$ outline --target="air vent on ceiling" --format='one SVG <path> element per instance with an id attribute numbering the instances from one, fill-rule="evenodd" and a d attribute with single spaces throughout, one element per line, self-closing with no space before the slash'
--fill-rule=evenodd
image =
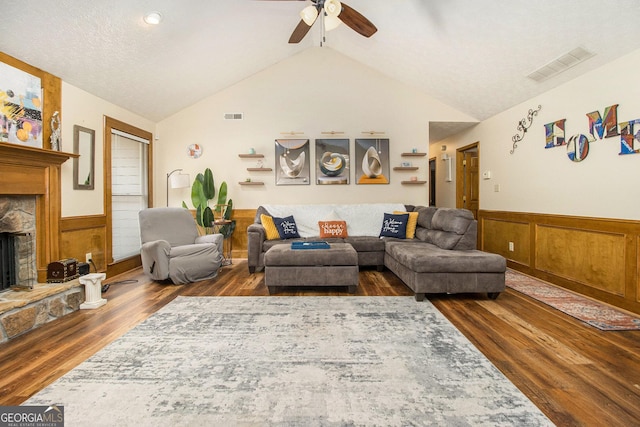
<path id="1" fill-rule="evenodd" d="M 578 47 L 563 55 L 534 71 L 527 76 L 533 80 L 541 82 L 563 72 L 576 65 L 594 56 L 595 54 L 583 48 Z"/>
<path id="2" fill-rule="evenodd" d="M 224 120 L 243 120 L 243 113 L 225 113 L 224 116 Z"/>

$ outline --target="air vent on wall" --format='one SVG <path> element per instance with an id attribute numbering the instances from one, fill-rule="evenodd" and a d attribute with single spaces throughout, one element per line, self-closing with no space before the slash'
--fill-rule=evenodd
<path id="1" fill-rule="evenodd" d="M 225 113 L 224 116 L 224 120 L 243 120 L 243 113 Z"/>
<path id="2" fill-rule="evenodd" d="M 539 82 L 541 82 L 563 72 L 576 65 L 594 56 L 595 54 L 583 48 L 578 47 L 534 71 L 527 76 L 533 80 Z"/>

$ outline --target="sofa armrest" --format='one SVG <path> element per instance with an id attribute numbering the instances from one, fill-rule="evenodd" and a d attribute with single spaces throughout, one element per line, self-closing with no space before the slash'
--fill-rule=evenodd
<path id="1" fill-rule="evenodd" d="M 252 273 L 256 271 L 256 267 L 260 267 L 260 258 L 263 248 L 263 243 L 266 239 L 266 233 L 264 228 L 261 224 L 253 223 L 247 229 L 247 235 L 248 239 L 247 246 L 248 255 L 247 253 L 249 271 Z"/>
<path id="2" fill-rule="evenodd" d="M 169 276 L 169 256 L 171 248 L 169 243 L 164 240 L 158 240 L 144 243 L 141 248 L 141 257 L 144 273 L 155 280 L 166 280 Z"/>

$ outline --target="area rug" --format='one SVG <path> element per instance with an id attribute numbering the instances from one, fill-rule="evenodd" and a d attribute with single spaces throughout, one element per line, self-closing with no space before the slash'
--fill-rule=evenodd
<path id="1" fill-rule="evenodd" d="M 180 297 L 27 401 L 26 405 L 63 404 L 66 425 L 145 426 L 418 426 L 530 426 L 553 425 L 546 417 L 428 301 L 417 302 L 411 297 Z"/>
<path id="2" fill-rule="evenodd" d="M 513 289 L 594 327 L 604 331 L 640 330 L 640 318 L 607 305 L 590 299 L 526 275 L 508 269 L 506 273 L 506 285 Z"/>

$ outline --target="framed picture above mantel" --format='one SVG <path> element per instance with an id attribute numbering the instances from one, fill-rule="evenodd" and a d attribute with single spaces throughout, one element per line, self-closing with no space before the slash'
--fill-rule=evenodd
<path id="1" fill-rule="evenodd" d="M 5 97 L 0 96 L 0 108 L 5 107 L 5 100 L 11 104 L 15 104 L 15 99 L 19 99 L 16 105 L 20 106 L 19 98 L 15 98 L 17 90 L 8 87 L 5 78 L 5 71 L 10 67 L 40 82 L 39 99 L 32 87 L 29 91 L 24 90 L 25 96 L 30 97 L 30 101 L 24 103 L 25 110 L 33 110 L 39 102 L 40 108 L 40 134 L 36 143 L 31 136 L 36 131 L 30 117 L 36 114 L 31 111 L 24 113 L 28 120 L 21 120 L 22 124 L 19 128 L 12 118 L 11 131 L 8 125 L 0 122 L 0 126 L 6 126 L 8 135 L 5 142 L 28 146 L 37 148 L 50 149 L 50 140 L 52 131 L 49 125 L 55 112 L 61 112 L 61 89 L 62 83 L 60 78 L 4 53 L 0 51 L 0 75 L 4 76 L 0 84 L 0 93 L 4 93 Z M 70 134 L 58 149 L 70 152 L 72 148 L 72 139 Z M 6 95 L 6 91 L 13 91 L 14 101 Z M 18 129 L 23 129 L 19 135 L 11 136 L 11 132 L 17 132 Z M 25 129 L 24 122 L 29 122 Z M 14 137 L 18 142 L 12 141 Z M 0 133 L 5 131 L 1 128 Z M 21 141 L 26 137 L 26 141 Z"/>

